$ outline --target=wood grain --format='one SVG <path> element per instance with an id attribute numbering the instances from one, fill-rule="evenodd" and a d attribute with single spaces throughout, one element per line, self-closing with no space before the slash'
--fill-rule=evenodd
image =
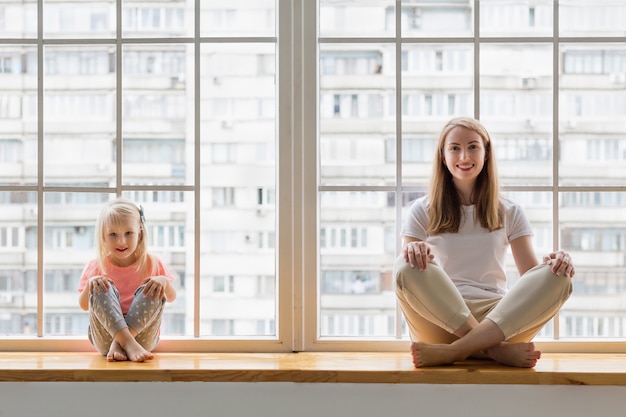
<path id="1" fill-rule="evenodd" d="M 121 362 L 107 362 L 105 358 L 96 353 L 84 352 L 0 352 L 0 381 L 98 381 L 102 382 L 145 381 L 181 382 L 186 381 L 251 382 L 372 383 L 477 384 L 590 385 L 613 385 L 626 386 L 626 354 L 545 353 L 535 369 L 521 369 L 502 366 L 490 361 L 469 360 L 448 366 L 414 369 L 408 353 L 386 352 L 364 352 L 247 353 L 157 353 L 154 360 L 143 363 Z"/>

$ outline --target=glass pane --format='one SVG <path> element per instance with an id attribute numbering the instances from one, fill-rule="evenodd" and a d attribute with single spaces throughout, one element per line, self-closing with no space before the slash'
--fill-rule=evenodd
<path id="1" fill-rule="evenodd" d="M 20 38 L 37 38 L 37 6 L 35 2 L 24 4 L 24 2 L 3 2 L 0 6 L 0 38 L 7 38 L 11 39 Z"/>
<path id="2" fill-rule="evenodd" d="M 96 235 L 95 223 L 103 205 L 112 195 L 90 193 L 59 193 L 45 194 L 44 265 L 44 334 L 49 335 L 86 335 L 89 321 L 88 314 L 78 306 L 78 286 L 85 264 L 96 256 L 94 244 Z M 193 197 L 179 192 L 137 192 L 125 193 L 125 197 L 143 206 L 146 218 L 145 222 L 149 253 L 157 256 L 179 276 L 174 283 L 178 295 L 174 302 L 166 304 L 161 330 L 161 335 L 190 335 L 193 331 L 193 319 L 189 320 L 186 333 L 185 324 L 186 304 L 185 279 L 187 270 L 193 275 L 187 264 L 193 265 L 193 224 L 188 219 L 194 218 L 186 212 L 193 202 L 186 202 L 184 197 Z"/>
<path id="3" fill-rule="evenodd" d="M 563 69 L 560 82 L 560 158 L 559 162 L 560 184 L 565 185 L 624 185 L 624 171 L 626 164 L 626 126 L 623 122 L 626 112 L 626 48 L 623 44 L 611 43 L 597 44 L 568 44 L 561 47 L 561 54 L 563 58 Z"/>
<path id="4" fill-rule="evenodd" d="M 626 3 L 622 0 L 559 0 L 559 22 L 560 36 L 624 36 L 624 23 L 626 20 Z"/>
<path id="5" fill-rule="evenodd" d="M 2 222 L 0 226 L 0 335 L 37 335 L 37 204 L 37 196 L 35 192 L 5 191 L 0 191 L 0 209 L 2 213 Z"/>
<path id="6" fill-rule="evenodd" d="M 2 45 L 0 51 L 0 184 L 23 185 L 32 185 L 36 183 L 38 150 L 37 143 L 38 122 L 37 109 L 37 68 L 36 49 L 30 46 L 20 45 Z"/>
<path id="7" fill-rule="evenodd" d="M 402 122 L 402 171 L 404 184 L 427 185 L 432 171 L 432 162 L 439 134 L 444 124 L 453 117 L 473 114 L 473 96 L 474 92 L 473 73 L 473 48 L 469 45 L 445 44 L 404 45 L 402 52 L 402 85 L 403 89 L 401 102 Z M 394 140 L 387 140 L 387 162 L 395 163 L 396 159 Z"/>
<path id="8" fill-rule="evenodd" d="M 78 2 L 68 2 L 62 3 L 50 0 L 43 0 L 43 29 L 45 38 L 72 38 L 76 39 L 95 38 L 115 38 L 116 23 L 115 8 L 115 0 L 85 0 Z M 36 26 L 36 15 L 32 24 Z"/>
<path id="9" fill-rule="evenodd" d="M 575 193 L 563 193 L 560 198 L 561 216 L 564 224 L 561 230 L 562 247 L 572 255 L 576 269 L 573 295 L 561 312 L 560 328 L 562 337 L 626 337 L 626 307 L 623 301 L 626 290 L 626 271 L 624 254 L 626 250 L 626 192 L 577 192 Z"/>
<path id="10" fill-rule="evenodd" d="M 481 120 L 486 126 L 490 133 L 498 159 L 498 168 L 502 185 L 546 185 L 552 182 L 553 93 L 552 60 L 552 46 L 528 44 L 518 45 L 490 44 L 481 46 L 481 114 Z"/>
<path id="11" fill-rule="evenodd" d="M 347 337 L 351 336 L 372 337 L 389 337 L 395 335 L 396 304 L 391 269 L 395 256 L 397 238 L 395 228 L 395 203 L 393 193 L 353 191 L 355 192 L 320 192 L 320 227 L 319 231 L 320 261 L 319 292 L 320 296 L 319 331 L 321 337 Z"/>
<path id="12" fill-rule="evenodd" d="M 505 2 L 501 0 L 480 0 L 480 36 L 552 36 L 554 15 L 553 16 L 554 4 L 553 0 L 538 0 L 530 2 L 526 0 L 511 0 Z"/>
<path id="13" fill-rule="evenodd" d="M 176 300 L 166 303 L 161 325 L 161 336 L 174 335 L 192 336 L 194 327 L 192 308 L 193 299 L 194 261 L 194 196 L 192 192 L 174 191 L 146 191 L 124 191 L 123 196 L 143 207 L 145 216 L 145 225 L 148 237 L 148 251 L 163 261 L 176 275 L 176 280 L 172 283 L 177 293 Z"/>
<path id="14" fill-rule="evenodd" d="M 76 46 L 51 46 L 44 49 L 44 70 L 46 79 L 44 94 L 44 162 L 45 182 L 49 185 L 91 185 L 106 186 L 115 181 L 114 155 L 115 125 L 115 67 L 111 63 L 115 58 L 115 50 L 113 46 L 100 45 Z"/>
<path id="15" fill-rule="evenodd" d="M 194 36 L 194 24 L 193 3 L 186 0 L 148 1 L 122 0 L 122 28 L 123 36 L 128 38 L 139 37 L 166 37 L 170 38 Z"/>
<path id="16" fill-rule="evenodd" d="M 357 0 L 319 0 L 319 34 L 323 37 L 345 36 L 360 37 L 395 36 L 395 9 L 393 0 L 371 0 L 367 1 Z"/>
<path id="17" fill-rule="evenodd" d="M 395 62 L 394 45 L 366 44 L 352 45 L 346 44 L 320 45 L 320 112 L 320 167 L 322 184 L 380 185 L 395 181 L 395 170 L 393 164 L 384 158 L 386 142 L 395 137 Z"/>
<path id="18" fill-rule="evenodd" d="M 87 335 L 88 313 L 81 310 L 78 304 L 78 288 L 81 274 L 87 262 L 95 256 L 94 247 L 94 226 L 101 207 L 108 198 L 107 194 L 85 193 L 71 193 L 48 193 L 44 195 L 44 330 L 45 335 Z"/>
<path id="19" fill-rule="evenodd" d="M 448 1 L 414 2 L 402 2 L 401 15 L 401 20 L 402 36 L 407 37 L 462 37 L 473 36 L 473 2 L 453 0 Z"/>
<path id="20" fill-rule="evenodd" d="M 201 36 L 276 36 L 276 0 L 231 0 L 226 2 L 221 0 L 204 0 L 200 2 L 200 26 Z"/>
<path id="21" fill-rule="evenodd" d="M 124 184 L 176 184 L 193 183 L 194 160 L 188 160 L 187 149 L 192 147 L 195 142 L 193 124 L 194 107 L 192 98 L 194 93 L 193 63 L 187 63 L 187 57 L 193 58 L 193 46 L 185 44 L 157 45 L 146 46 L 140 45 L 126 46 L 123 51 L 123 142 Z"/>
<path id="22" fill-rule="evenodd" d="M 200 98 L 202 102 L 201 127 L 201 172 L 203 189 L 201 207 L 203 222 L 201 256 L 201 316 L 200 331 L 202 335 L 223 336 L 277 336 L 276 252 L 277 244 L 276 213 L 276 117 L 275 44 L 204 44 L 201 49 L 202 57 Z"/>

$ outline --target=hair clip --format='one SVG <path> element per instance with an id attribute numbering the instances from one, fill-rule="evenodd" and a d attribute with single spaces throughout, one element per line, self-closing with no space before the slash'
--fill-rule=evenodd
<path id="1" fill-rule="evenodd" d="M 139 205 L 139 211 L 141 223 L 145 223 L 145 217 L 143 207 L 142 205 Z"/>

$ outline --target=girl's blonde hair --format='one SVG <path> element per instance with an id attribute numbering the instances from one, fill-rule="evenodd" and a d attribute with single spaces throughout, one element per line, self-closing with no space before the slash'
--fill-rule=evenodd
<path id="1" fill-rule="evenodd" d="M 97 257 L 99 265 L 103 272 L 106 272 L 106 260 L 109 254 L 107 251 L 105 243 L 105 231 L 110 226 L 115 226 L 127 221 L 130 218 L 136 221 L 139 226 L 139 234 L 137 247 L 134 252 L 137 262 L 137 271 L 142 271 L 147 276 L 151 267 L 150 259 L 147 250 L 147 232 L 144 226 L 143 210 L 131 201 L 123 198 L 117 198 L 104 205 L 96 222 L 95 237 L 95 244 L 97 252 Z"/>
<path id="2" fill-rule="evenodd" d="M 454 233 L 458 232 L 462 218 L 461 203 L 458 193 L 453 182 L 453 177 L 445 164 L 444 149 L 447 136 L 454 127 L 462 127 L 477 133 L 482 139 L 485 149 L 485 165 L 476 180 L 471 198 L 475 203 L 475 215 L 482 227 L 492 231 L 502 228 L 503 224 L 499 201 L 500 193 L 496 162 L 491 143 L 491 138 L 485 127 L 477 120 L 467 117 L 459 117 L 451 120 L 445 125 L 439 137 L 433 167 L 433 173 L 430 185 L 430 205 L 428 209 L 429 219 L 427 230 L 429 234 L 449 232 Z"/>

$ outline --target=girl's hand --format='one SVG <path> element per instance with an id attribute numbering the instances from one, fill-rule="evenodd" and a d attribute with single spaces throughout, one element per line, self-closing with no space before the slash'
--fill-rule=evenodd
<path id="1" fill-rule="evenodd" d="M 559 276 L 563 275 L 563 276 L 571 278 L 575 275 L 575 269 L 572 263 L 570 255 L 564 251 L 560 250 L 551 253 L 543 257 L 543 263 L 546 264 L 551 265 L 552 272 Z"/>
<path id="2" fill-rule="evenodd" d="M 158 276 L 154 277 L 151 277 L 145 280 L 145 286 L 143 292 L 147 297 L 151 297 L 158 300 L 165 298 L 165 289 L 167 285 L 168 281 L 166 277 L 162 276 Z"/>
<path id="3" fill-rule="evenodd" d="M 403 252 L 405 261 L 409 263 L 413 267 L 417 266 L 420 271 L 424 271 L 426 269 L 429 262 L 434 259 L 434 257 L 428 244 L 422 241 L 410 241 L 403 247 Z"/>
<path id="4" fill-rule="evenodd" d="M 96 293 L 106 292 L 114 282 L 109 278 L 101 276 L 94 276 L 89 279 L 87 283 L 89 294 Z"/>

